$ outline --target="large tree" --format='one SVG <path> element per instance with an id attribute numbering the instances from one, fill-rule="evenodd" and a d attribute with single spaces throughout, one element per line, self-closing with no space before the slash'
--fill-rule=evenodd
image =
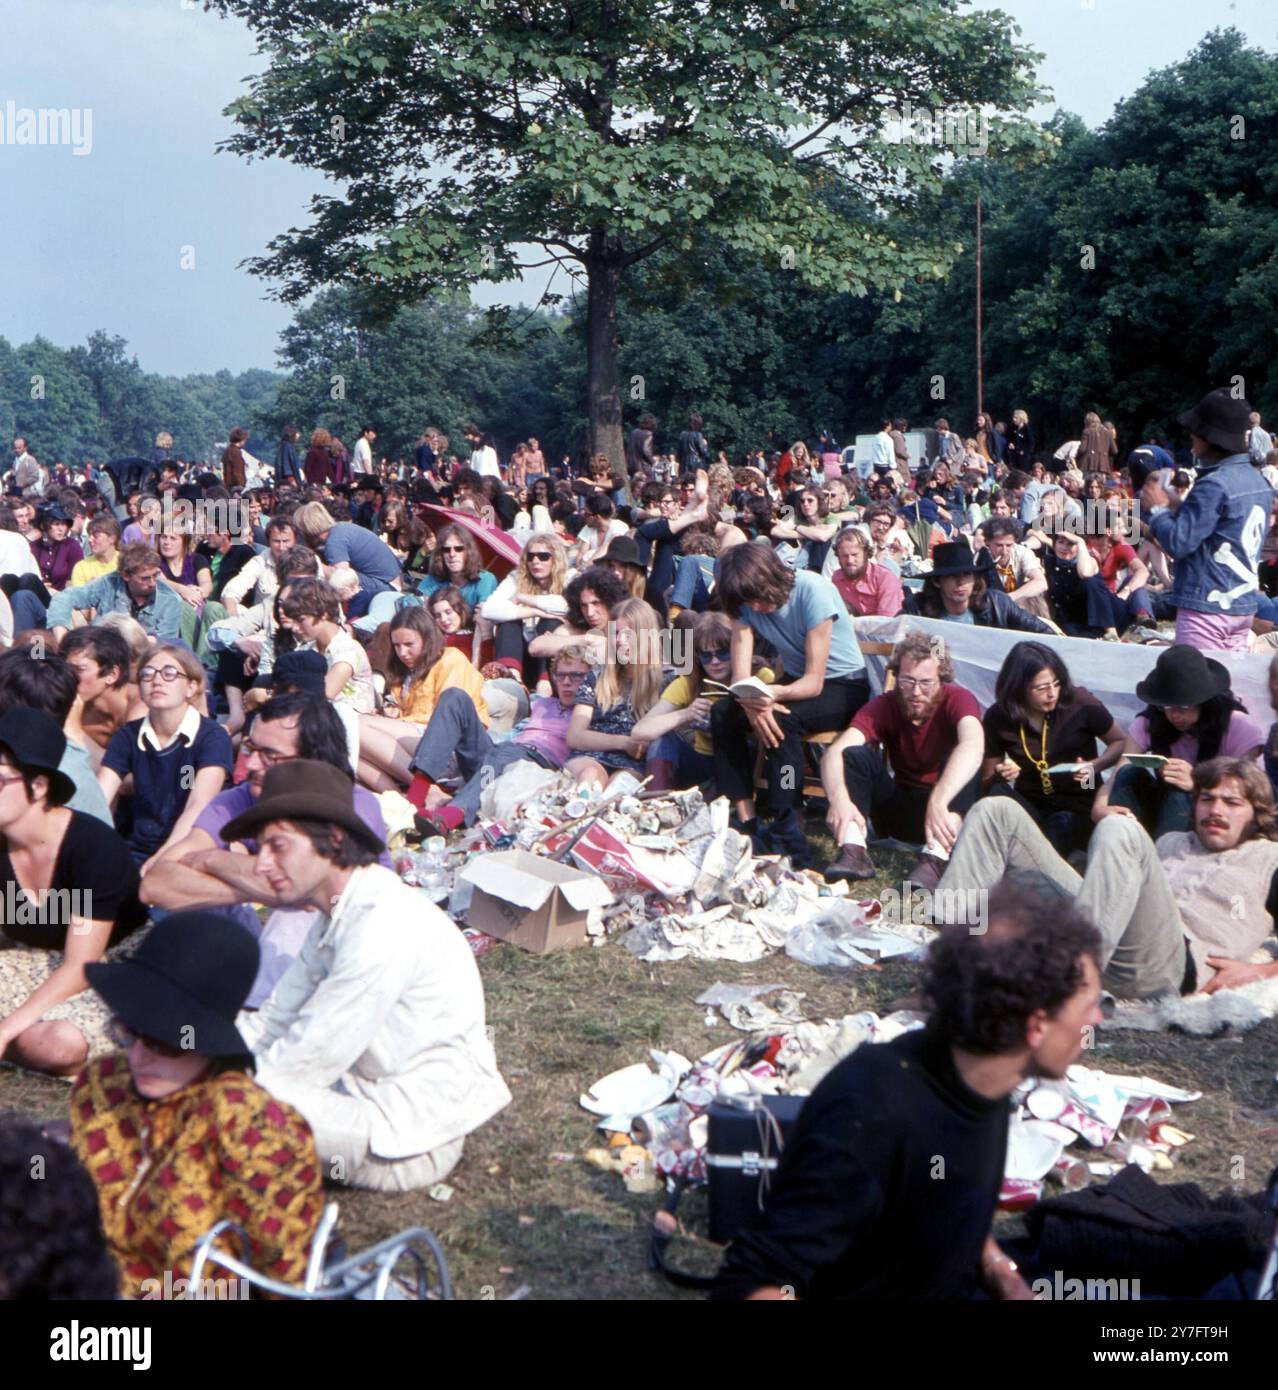
<path id="1" fill-rule="evenodd" d="M 955 131 L 920 123 L 906 140 L 883 126 L 908 103 L 932 113 L 993 113 L 988 137 L 1003 150 L 1037 146 L 1038 130 L 1020 117 L 1035 97 L 1031 54 L 1001 11 L 967 12 L 964 0 L 413 0 L 205 0 L 251 25 L 268 64 L 229 111 L 240 127 L 226 146 L 246 156 L 281 156 L 330 175 L 341 191 L 313 199 L 310 225 L 281 234 L 251 268 L 277 281 L 279 297 L 294 303 L 323 285 L 349 284 L 381 310 L 553 264 L 584 280 L 587 296 L 587 374 L 593 447 L 622 458 L 617 306 L 624 276 L 664 247 L 691 251 L 700 235 L 711 235 L 739 254 L 791 270 L 808 287 L 858 294 L 897 290 L 919 275 L 944 276 L 958 248 L 925 226 L 902 239 L 891 220 L 940 183 L 948 154 L 972 153 L 932 140 Z"/>

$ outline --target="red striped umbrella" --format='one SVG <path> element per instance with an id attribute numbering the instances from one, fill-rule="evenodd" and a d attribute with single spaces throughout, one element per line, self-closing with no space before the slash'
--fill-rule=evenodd
<path id="1" fill-rule="evenodd" d="M 489 525 L 473 512 L 455 509 L 435 504 L 425 504 L 423 509 L 465 529 L 476 539 L 487 568 L 500 579 L 519 563 L 523 547 L 515 537 L 497 527 Z"/>

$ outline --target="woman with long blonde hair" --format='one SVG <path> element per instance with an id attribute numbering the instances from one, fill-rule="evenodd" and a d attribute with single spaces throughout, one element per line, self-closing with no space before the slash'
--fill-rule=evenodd
<path id="1" fill-rule="evenodd" d="M 566 740 L 569 748 L 582 755 L 571 758 L 564 768 L 581 784 L 590 783 L 602 789 L 620 771 L 643 777 L 648 743 L 633 737 L 634 726 L 658 704 L 663 686 L 662 631 L 657 613 L 645 601 L 627 597 L 610 609 L 608 657 L 603 667 L 582 682 L 569 723 Z"/>
<path id="2" fill-rule="evenodd" d="M 517 566 L 478 607 L 480 640 L 489 629 L 495 630 L 495 660 L 523 678 L 530 689 L 546 678 L 545 660 L 534 660 L 528 656 L 528 643 L 540 633 L 558 630 L 569 610 L 563 591 L 575 573 L 569 568 L 566 549 L 558 537 L 551 532 L 538 532 L 528 538 Z"/>

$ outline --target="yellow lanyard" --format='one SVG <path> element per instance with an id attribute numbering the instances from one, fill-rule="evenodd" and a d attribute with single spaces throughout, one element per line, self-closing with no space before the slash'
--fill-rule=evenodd
<path id="1" fill-rule="evenodd" d="M 1047 757 L 1048 727 L 1048 720 L 1045 715 L 1042 728 L 1041 751 L 1041 758 L 1035 759 L 1029 749 L 1026 738 L 1024 725 L 1020 726 L 1020 737 L 1026 758 L 1037 770 L 1039 774 L 1044 795 L 1053 795 L 1053 787 L 1051 778 L 1048 774 L 1049 763 Z"/>

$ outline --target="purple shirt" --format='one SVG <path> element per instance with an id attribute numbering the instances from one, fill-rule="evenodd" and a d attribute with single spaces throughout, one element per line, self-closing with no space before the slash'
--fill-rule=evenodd
<path id="1" fill-rule="evenodd" d="M 572 706 L 565 707 L 556 697 L 539 697 L 533 703 L 531 714 L 515 736 L 515 743 L 534 748 L 556 767 L 562 767 L 571 754 L 565 738 L 572 711 Z"/>
<path id="2" fill-rule="evenodd" d="M 224 850 L 230 847 L 222 834 L 223 827 L 237 816 L 250 809 L 256 801 L 248 780 L 219 794 L 208 804 L 195 823 L 195 828 L 204 831 L 214 840 L 216 848 Z M 353 808 L 384 844 L 387 838 L 385 825 L 376 796 L 366 788 L 357 785 L 354 790 Z M 393 868 L 393 862 L 384 848 L 378 862 L 385 867 Z M 252 854 L 257 852 L 256 840 L 247 839 L 243 842 Z"/>
<path id="3" fill-rule="evenodd" d="M 1267 736 L 1265 730 L 1246 713 L 1234 710 L 1218 751 L 1220 757 L 1239 758 L 1254 749 L 1263 749 Z M 1198 738 L 1192 731 L 1181 735 L 1170 745 L 1170 755 L 1193 765 L 1198 761 Z M 1128 734 L 1141 750 L 1149 751 L 1151 744 L 1148 722 L 1145 716 L 1140 715 L 1133 720 Z"/>

